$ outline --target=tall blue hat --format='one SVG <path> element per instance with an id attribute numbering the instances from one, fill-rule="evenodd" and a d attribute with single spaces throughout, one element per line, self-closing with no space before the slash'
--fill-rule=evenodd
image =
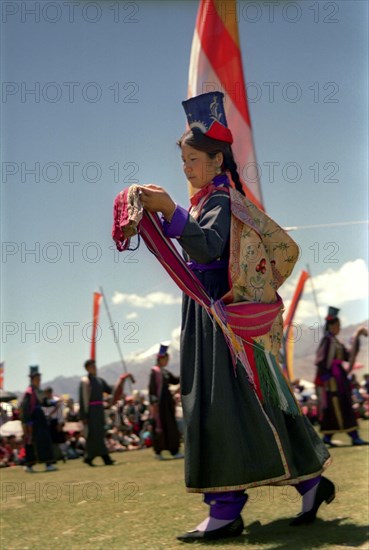
<path id="1" fill-rule="evenodd" d="M 39 371 L 39 367 L 38 365 L 34 365 L 29 367 L 30 371 L 29 373 L 29 377 L 32 379 L 34 376 L 41 375 L 41 373 Z"/>
<path id="2" fill-rule="evenodd" d="M 163 342 L 165 343 L 161 343 L 159 349 L 157 356 L 160 357 L 164 357 L 167 355 L 167 351 L 169 347 L 170 342 Z"/>
<path id="3" fill-rule="evenodd" d="M 182 102 L 190 129 L 198 128 L 203 134 L 210 138 L 229 143 L 233 143 L 233 137 L 231 132 L 228 127 L 223 102 L 224 94 L 221 92 L 211 92 L 199 95 Z"/>
<path id="4" fill-rule="evenodd" d="M 339 313 L 340 309 L 330 306 L 329 305 L 328 312 L 328 313 L 325 319 L 326 321 L 330 321 L 337 318 Z"/>

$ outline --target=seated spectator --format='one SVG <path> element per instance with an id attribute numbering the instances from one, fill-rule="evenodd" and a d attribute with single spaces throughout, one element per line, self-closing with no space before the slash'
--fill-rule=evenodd
<path id="1" fill-rule="evenodd" d="M 20 410 L 18 408 L 14 407 L 12 407 L 12 420 L 19 420 L 20 418 Z"/>
<path id="2" fill-rule="evenodd" d="M 149 417 L 149 408 L 148 404 L 145 399 L 145 396 L 137 390 L 133 391 L 135 409 L 136 409 L 138 415 L 139 429 L 141 431 L 142 431 L 144 423 Z"/>
<path id="3" fill-rule="evenodd" d="M 26 463 L 26 451 L 23 439 L 19 439 L 18 441 L 17 439 L 17 458 L 18 464 L 24 466 Z"/>
<path id="4" fill-rule="evenodd" d="M 82 437 L 81 432 L 78 431 L 74 432 L 70 432 L 66 434 L 66 450 L 68 459 L 74 459 L 82 457 L 84 455 L 85 443 L 85 439 Z"/>
<path id="5" fill-rule="evenodd" d="M 135 413 L 131 413 L 133 414 L 129 414 L 126 421 L 126 426 L 127 424 L 130 428 L 131 426 L 132 433 L 139 437 L 140 429 L 140 421 L 139 416 Z"/>
<path id="6" fill-rule="evenodd" d="M 113 430 L 109 430 L 106 434 L 105 441 L 106 446 L 109 452 L 109 453 L 114 452 L 122 452 L 126 450 L 125 446 L 120 443 L 114 436 Z"/>
<path id="7" fill-rule="evenodd" d="M 6 442 L 3 437 L 0 437 L 0 468 L 7 467 L 9 466 L 10 459 L 10 455 L 9 451 L 6 447 Z"/>
<path id="8" fill-rule="evenodd" d="M 141 442 L 139 436 L 133 433 L 132 428 L 133 427 L 125 425 L 118 433 L 119 437 L 119 442 L 120 440 L 121 444 L 125 446 L 127 450 L 136 450 L 140 448 L 141 448 Z"/>
<path id="9" fill-rule="evenodd" d="M 365 391 L 365 392 L 369 397 L 369 374 L 365 374 L 364 376 L 364 380 L 363 381 L 362 386 Z"/>
<path id="10" fill-rule="evenodd" d="M 108 414 L 108 418 L 106 426 L 107 431 L 108 430 L 112 430 L 115 426 L 116 428 L 116 416 L 117 416 L 116 412 L 113 411 Z"/>
<path id="11" fill-rule="evenodd" d="M 22 457 L 22 452 L 26 453 L 25 452 L 25 451 L 23 443 L 23 439 L 19 437 L 18 438 L 14 436 L 14 438 L 11 442 L 11 444 L 13 451 L 13 459 L 14 465 L 21 465 L 23 464 Z"/>
<path id="12" fill-rule="evenodd" d="M 53 449 L 54 457 L 56 461 L 61 459 L 65 462 L 67 457 L 66 450 L 66 438 L 64 430 L 63 432 L 64 422 L 64 404 L 63 400 L 53 394 L 53 390 L 50 386 L 44 389 L 44 397 L 42 405 L 44 413 L 48 423 Z"/>
<path id="13" fill-rule="evenodd" d="M 16 454 L 17 456 L 16 449 L 16 439 L 15 435 L 11 435 L 9 436 L 8 436 L 5 442 L 4 446 L 8 453 L 8 465 L 15 465 L 16 461 Z"/>
<path id="14" fill-rule="evenodd" d="M 148 448 L 152 447 L 153 443 L 153 428 L 152 424 L 148 419 L 144 424 L 140 434 L 141 443 L 142 447 Z"/>
<path id="15" fill-rule="evenodd" d="M 69 398 L 65 407 L 64 413 L 65 419 L 68 422 L 77 422 L 79 419 L 78 411 L 76 409 L 74 401 L 72 398 Z"/>
<path id="16" fill-rule="evenodd" d="M 0 407 L 0 426 L 4 424 L 9 420 L 8 417 L 7 410 L 1 406 Z"/>

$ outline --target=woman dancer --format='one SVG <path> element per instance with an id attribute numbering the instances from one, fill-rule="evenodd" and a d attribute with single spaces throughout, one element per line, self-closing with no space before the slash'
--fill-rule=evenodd
<path id="1" fill-rule="evenodd" d="M 181 388 L 185 427 L 185 480 L 188 491 L 203 493 L 205 502 L 210 508 L 210 515 L 193 530 L 177 538 L 186 542 L 205 539 L 216 539 L 240 535 L 244 528 L 241 512 L 247 500 L 246 489 L 251 486 L 293 484 L 302 496 L 302 512 L 292 522 L 292 526 L 313 522 L 322 501 L 331 502 L 336 494 L 333 483 L 320 475 L 329 460 L 329 453 L 306 418 L 300 414 L 290 414 L 278 407 L 268 394 L 258 395 L 239 360 L 234 367 L 229 346 L 222 331 L 197 302 L 185 295 L 183 299 L 181 345 Z M 178 206 L 164 189 L 155 185 L 141 186 L 140 195 L 142 206 L 149 212 L 161 212 L 163 216 L 163 229 L 166 236 L 177 239 L 184 252 L 187 263 L 214 301 L 221 298 L 230 290 L 229 269 L 231 219 L 230 196 L 230 175 L 238 191 L 243 193 L 231 148 L 232 134 L 227 127 L 221 93 L 202 94 L 183 103 L 190 128 L 179 141 L 185 175 L 193 190 L 190 211 Z M 263 259 L 254 263 L 254 274 L 247 273 L 257 302 L 261 285 L 266 283 L 261 275 L 265 270 L 265 264 L 261 265 Z M 290 396 L 281 396 L 288 400 Z"/>

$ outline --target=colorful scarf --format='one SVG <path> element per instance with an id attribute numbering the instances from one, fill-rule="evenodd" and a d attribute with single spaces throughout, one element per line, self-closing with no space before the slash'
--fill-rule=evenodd
<path id="1" fill-rule="evenodd" d="M 113 239 L 116 243 L 117 248 L 120 252 L 129 249 L 130 238 L 138 233 L 138 226 L 142 218 L 143 212 L 143 208 L 139 199 L 139 186 L 133 185 L 119 193 L 115 200 L 114 207 L 114 219 L 112 233 Z"/>
<path id="2" fill-rule="evenodd" d="M 140 234 L 149 250 L 158 260 L 180 289 L 204 308 L 208 313 L 218 324 L 222 330 L 230 352 L 234 366 L 239 361 L 245 369 L 250 382 L 262 403 L 266 397 L 290 415 L 301 414 L 293 393 L 280 368 L 276 356 L 271 350 L 266 348 L 263 338 L 270 339 L 273 324 L 281 315 L 283 308 L 283 301 L 275 291 L 275 300 L 271 303 L 264 303 L 260 301 L 239 301 L 226 304 L 223 299 L 214 301 L 193 272 L 189 269 L 184 260 L 170 239 L 164 236 L 161 222 L 158 216 L 144 210 L 139 227 Z M 121 203 L 119 194 L 115 201 L 114 212 L 115 219 L 113 228 L 122 215 L 119 209 Z M 117 232 L 113 237 L 119 250 L 123 242 L 116 240 Z"/>

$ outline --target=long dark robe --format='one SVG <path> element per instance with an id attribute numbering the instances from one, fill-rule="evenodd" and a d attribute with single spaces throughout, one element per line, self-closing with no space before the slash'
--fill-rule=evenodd
<path id="1" fill-rule="evenodd" d="M 42 409 L 42 394 L 38 389 L 31 385 L 26 391 L 22 399 L 20 407 L 22 421 L 25 427 L 25 440 L 26 464 L 30 466 L 37 462 L 54 463 L 54 456 L 52 442 L 48 423 L 45 415 Z"/>
<path id="2" fill-rule="evenodd" d="M 181 356 L 181 383 L 182 401 L 185 425 L 185 483 L 189 492 L 225 491 L 270 484 L 295 484 L 300 481 L 314 477 L 321 473 L 330 455 L 307 418 L 303 415 L 292 417 L 270 403 L 261 404 L 247 378 L 244 368 L 239 364 L 234 368 L 226 342 L 220 328 L 196 302 L 184 294 L 182 310 Z M 229 253 L 230 212 L 229 195 L 218 189 L 207 200 L 197 220 L 190 216 L 179 239 L 179 243 L 191 259 L 203 265 L 220 258 L 227 261 Z M 212 298 L 219 299 L 228 289 L 228 269 L 199 270 L 194 271 Z"/>
<path id="3" fill-rule="evenodd" d="M 318 348 L 316 365 L 317 365 L 316 383 L 319 400 L 319 417 L 322 434 L 332 434 L 338 432 L 350 432 L 356 430 L 358 426 L 352 404 L 352 394 L 351 385 L 346 372 L 341 362 L 350 360 L 350 351 L 334 336 L 328 332 L 321 341 Z"/>
<path id="4" fill-rule="evenodd" d="M 174 385 L 179 383 L 179 378 L 164 368 L 161 368 L 159 373 L 152 368 L 149 381 L 149 397 L 151 406 L 157 403 L 159 418 L 153 418 L 154 422 L 154 430 L 153 445 L 155 453 L 159 454 L 162 450 L 168 450 L 174 455 L 178 453 L 180 444 L 180 435 L 175 415 L 175 403 L 172 395 L 169 389 L 170 384 Z"/>
<path id="5" fill-rule="evenodd" d="M 108 450 L 104 442 L 105 432 L 105 417 L 103 403 L 103 393 L 112 394 L 112 389 L 102 378 L 89 375 L 89 402 L 85 404 L 85 395 L 83 389 L 83 382 L 81 381 L 79 390 L 80 414 L 81 421 L 87 420 L 87 433 L 85 459 L 91 460 L 95 457 L 108 455 Z M 95 402 L 101 402 L 101 404 L 92 404 Z"/>

